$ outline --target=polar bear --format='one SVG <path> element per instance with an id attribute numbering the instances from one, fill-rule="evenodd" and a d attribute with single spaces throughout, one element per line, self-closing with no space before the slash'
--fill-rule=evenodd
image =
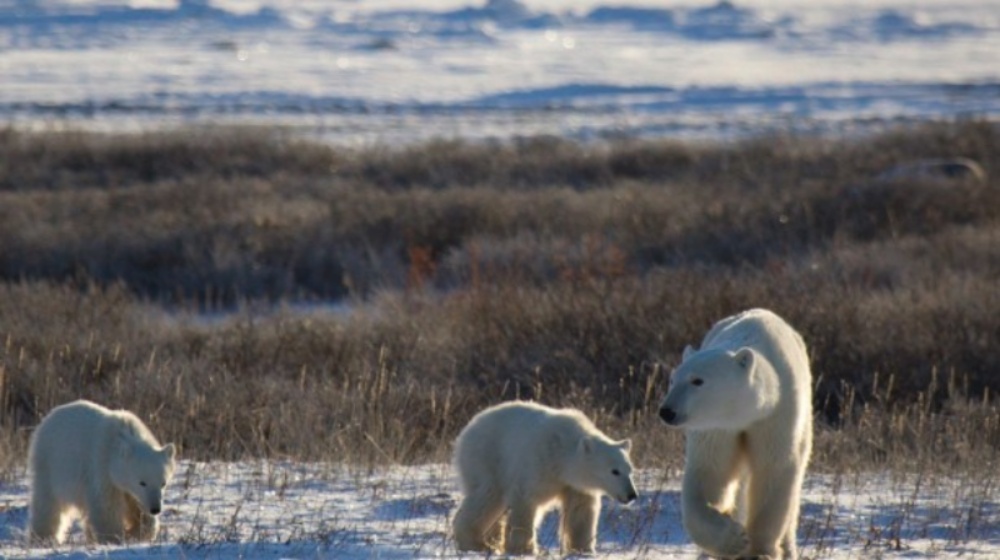
<path id="1" fill-rule="evenodd" d="M 582 412 L 574 409 L 556 409 L 525 401 L 512 401 L 483 410 L 472 419 L 457 438 L 454 459 L 464 497 L 453 520 L 454 534 L 459 551 L 489 551 L 494 548 L 509 554 L 532 554 L 536 552 L 536 527 L 545 509 L 556 504 L 561 508 L 560 538 L 564 552 L 594 552 L 601 494 L 608 494 L 624 504 L 637 498 L 632 476 L 633 468 L 629 455 L 631 440 L 613 441 L 596 428 Z"/>
<path id="2" fill-rule="evenodd" d="M 113 411 L 89 401 L 79 400 L 53 408 L 32 435 L 29 454 L 32 483 L 29 510 L 30 537 L 37 542 L 61 542 L 75 513 L 83 513 L 87 527 L 87 537 L 90 542 L 113 543 L 128 541 L 153 540 L 158 530 L 157 516 L 162 508 L 162 493 L 174 470 L 175 447 L 171 444 L 161 447 L 149 429 L 133 413 L 123 410 Z"/>
<path id="3" fill-rule="evenodd" d="M 778 315 L 764 309 L 753 309 L 717 322 L 706 336 L 699 351 L 687 346 L 680 364 L 674 372 L 658 413 L 665 424 L 686 430 L 685 472 L 682 489 L 682 514 L 685 529 L 695 544 L 711 555 L 724 558 L 797 559 L 796 539 L 800 493 L 812 446 L 812 382 L 806 346 L 798 333 Z"/>

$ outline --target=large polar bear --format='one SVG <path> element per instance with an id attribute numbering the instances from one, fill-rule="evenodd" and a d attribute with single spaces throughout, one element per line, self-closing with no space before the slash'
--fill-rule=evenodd
<path id="1" fill-rule="evenodd" d="M 88 401 L 78 400 L 55 408 L 45 417 L 32 436 L 29 461 L 32 477 L 32 487 L 29 515 L 30 534 L 33 540 L 61 542 L 75 511 L 82 513 L 86 520 L 88 541 L 100 543 L 155 539 L 158 528 L 157 516 L 162 509 L 162 491 L 173 474 L 175 449 L 172 444 L 161 447 L 151 432 L 134 414 L 123 410 L 113 411 Z"/>
<path id="2" fill-rule="evenodd" d="M 629 456 L 631 440 L 611 441 L 580 411 L 573 409 L 556 409 L 525 401 L 513 401 L 489 408 L 476 415 L 459 435 L 456 444 L 454 463 L 459 473 L 464 498 L 454 518 L 454 534 L 458 550 L 489 551 L 494 548 L 510 554 L 532 554 L 536 552 L 536 527 L 545 508 L 557 504 L 561 509 L 560 535 L 564 552 L 594 552 L 601 494 L 605 493 L 626 504 L 638 497 L 631 477 L 633 469 Z"/>
<path id="3" fill-rule="evenodd" d="M 812 448 L 812 383 L 807 349 L 800 335 L 780 317 L 767 310 L 755 309 L 721 320 L 707 333 L 700 349 L 685 348 L 682 361 L 672 375 L 670 388 L 658 412 L 666 424 L 686 430 L 686 461 L 682 492 L 682 510 L 684 526 L 691 539 L 708 554 L 724 558 L 797 559 L 796 535 L 801 487 Z"/>

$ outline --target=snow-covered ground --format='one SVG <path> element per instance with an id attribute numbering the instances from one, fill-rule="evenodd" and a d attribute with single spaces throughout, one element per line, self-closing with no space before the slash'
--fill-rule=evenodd
<path id="1" fill-rule="evenodd" d="M 370 471 L 317 464 L 263 462 L 247 463 L 182 463 L 168 492 L 159 540 L 151 545 L 86 547 L 77 528 L 68 544 L 56 549 L 28 548 L 23 538 L 28 490 L 26 479 L 0 484 L 0 558 L 28 557 L 138 559 L 161 558 L 216 559 L 243 558 L 459 558 L 449 538 L 449 519 L 460 496 L 451 470 L 445 465 L 395 467 Z M 983 480 L 879 475 L 810 475 L 805 491 L 799 535 L 802 557 L 816 559 L 906 558 L 925 557 L 1000 558 L 1000 497 L 991 473 L 985 471 Z M 625 507 L 605 501 L 600 524 L 598 556 L 611 559 L 654 558 L 696 559 L 697 553 L 680 526 L 678 474 L 652 469 L 640 471 L 638 503 Z M 556 520 L 549 515 L 540 532 L 540 544 L 548 555 L 557 555 Z"/>
<path id="2" fill-rule="evenodd" d="M 499 137 L 545 133 L 588 139 L 622 135 L 716 137 L 790 128 L 808 131 L 849 131 L 874 124 L 962 116 L 1000 117 L 1000 0 L 462 0 L 0 0 L 0 121 L 40 127 L 67 122 L 99 129 L 131 129 L 204 121 L 291 125 L 342 143 L 405 142 L 434 136 Z"/>

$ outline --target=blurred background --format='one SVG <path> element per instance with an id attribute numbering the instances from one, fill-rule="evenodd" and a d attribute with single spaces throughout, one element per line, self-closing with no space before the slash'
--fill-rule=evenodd
<path id="1" fill-rule="evenodd" d="M 896 123 L 963 115 L 993 117 L 1000 113 L 1000 3 L 996 0 L 741 0 L 737 2 L 625 0 L 131 0 L 0 0 L 0 118 L 20 126 L 45 127 L 56 123 L 101 130 L 145 130 L 155 126 L 212 122 L 290 126 L 337 144 L 410 143 L 435 137 L 505 138 L 543 134 L 586 140 L 620 137 L 733 138 L 777 130 L 848 133 Z"/>

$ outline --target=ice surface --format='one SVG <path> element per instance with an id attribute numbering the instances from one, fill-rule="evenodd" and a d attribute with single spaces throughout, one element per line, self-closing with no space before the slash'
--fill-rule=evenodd
<path id="1" fill-rule="evenodd" d="M 342 1 L 242 0 L 46 1 L 0 0 L 0 120 L 33 126 L 64 122 L 104 129 L 137 128 L 201 121 L 270 123 L 300 127 L 336 142 L 359 143 L 412 141 L 434 136 L 504 137 L 547 133 L 582 138 L 628 135 L 723 136 L 770 129 L 845 130 L 859 123 L 1000 115 L 1000 1 L 884 0 L 865 2 L 767 0 L 658 2 L 643 0 L 487 0 L 388 0 Z"/>

